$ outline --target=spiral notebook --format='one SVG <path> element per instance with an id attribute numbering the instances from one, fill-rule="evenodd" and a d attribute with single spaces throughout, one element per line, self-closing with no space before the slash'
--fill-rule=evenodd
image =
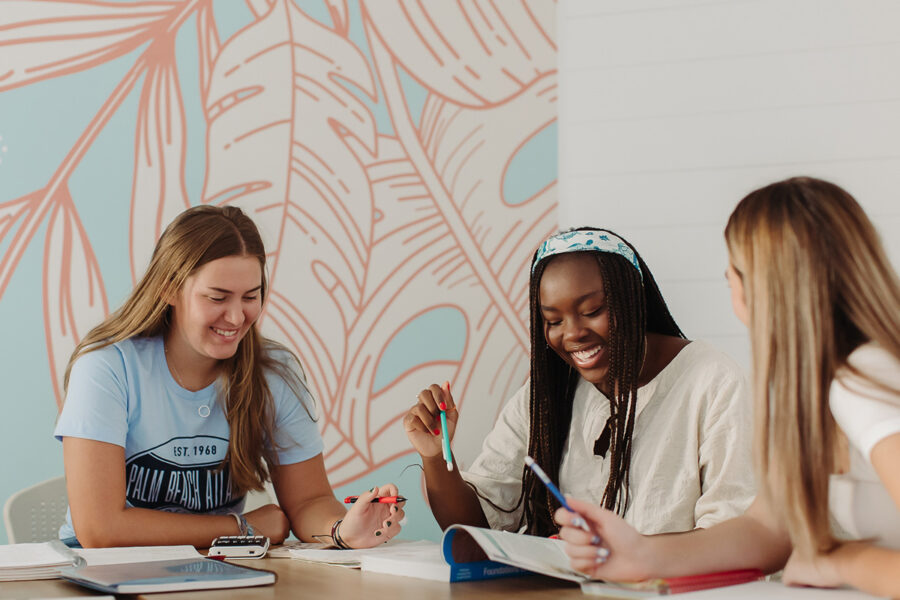
<path id="1" fill-rule="evenodd" d="M 60 571 L 60 578 L 92 589 L 113 594 L 137 594 L 163 592 L 248 587 L 275 584 L 276 576 L 274 572 L 241 566 L 214 559 L 200 558 L 193 559 L 78 567 Z"/>

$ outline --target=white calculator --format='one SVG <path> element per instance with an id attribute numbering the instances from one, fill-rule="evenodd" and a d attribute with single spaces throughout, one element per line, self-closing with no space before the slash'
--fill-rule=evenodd
<path id="1" fill-rule="evenodd" d="M 207 556 L 212 557 L 235 558 L 261 558 L 265 556 L 269 547 L 270 542 L 269 538 L 265 536 L 252 535 L 242 536 L 239 535 L 235 536 L 220 536 L 214 539 L 212 545 L 209 549 Z"/>

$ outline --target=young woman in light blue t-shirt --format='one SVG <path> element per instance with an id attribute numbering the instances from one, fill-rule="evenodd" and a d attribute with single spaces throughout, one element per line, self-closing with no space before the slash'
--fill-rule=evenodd
<path id="1" fill-rule="evenodd" d="M 254 533 L 268 536 L 274 544 L 282 542 L 291 530 L 302 541 L 332 540 L 340 547 L 372 547 L 399 533 L 403 504 L 369 503 L 376 496 L 397 496 L 398 490 L 392 483 L 363 493 L 349 511 L 335 497 L 325 472 L 322 441 L 313 416 L 315 407 L 296 357 L 286 348 L 261 336 L 256 324 L 266 297 L 265 249 L 255 224 L 238 208 L 203 205 L 183 211 L 161 236 L 146 273 L 121 308 L 87 334 L 72 355 L 66 374 L 66 400 L 55 431 L 63 446 L 70 514 L 59 535 L 66 543 L 91 547 L 186 544 L 207 548 L 216 536 Z M 245 491 L 260 490 L 270 478 L 279 501 L 243 514 Z"/>

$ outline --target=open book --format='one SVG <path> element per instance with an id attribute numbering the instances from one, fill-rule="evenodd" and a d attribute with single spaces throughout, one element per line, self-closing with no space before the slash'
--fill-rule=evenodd
<path id="1" fill-rule="evenodd" d="M 419 543 L 408 552 L 396 551 L 389 553 L 370 552 L 362 557 L 360 567 L 364 571 L 452 582 L 539 573 L 579 582 L 586 577 L 569 569 L 569 561 L 562 549 L 562 541 L 455 524 L 446 530 L 440 543 Z"/>
<path id="2" fill-rule="evenodd" d="M 362 558 L 361 570 L 447 581 L 462 581 L 524 574 L 532 572 L 580 583 L 585 593 L 617 598 L 637 598 L 742 583 L 759 579 L 763 574 L 757 570 L 735 571 L 664 580 L 655 580 L 631 584 L 619 584 L 594 581 L 571 568 L 569 559 L 564 550 L 564 541 L 463 525 L 453 525 L 445 531 L 441 544 L 430 550 L 419 547 L 415 553 L 386 555 L 371 554 Z"/>

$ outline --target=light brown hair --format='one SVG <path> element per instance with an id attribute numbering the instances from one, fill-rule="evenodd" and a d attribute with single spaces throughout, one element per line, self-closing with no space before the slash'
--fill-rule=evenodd
<path id="1" fill-rule="evenodd" d="M 67 388 L 72 365 L 81 355 L 132 337 L 164 336 L 171 326 L 171 308 L 168 301 L 180 291 L 187 278 L 208 262 L 231 256 L 248 256 L 257 258 L 261 268 L 260 302 L 265 302 L 267 287 L 265 248 L 257 227 L 238 207 L 199 205 L 182 212 L 165 230 L 158 241 L 146 272 L 121 307 L 88 333 L 75 349 L 67 366 L 64 383 Z M 299 389 L 304 388 L 299 361 L 287 348 L 261 336 L 254 322 L 239 344 L 235 355 L 222 361 L 221 398 L 230 430 L 230 444 L 222 466 L 229 469 L 234 493 L 239 494 L 251 489 L 261 490 L 269 475 L 269 469 L 277 463 L 277 457 L 271 443 L 274 439 L 275 417 L 274 401 L 266 379 L 266 372 L 273 372 L 282 377 L 298 398 L 304 398 Z"/>
<path id="2" fill-rule="evenodd" d="M 748 312 L 752 353 L 755 414 L 755 459 L 760 492 L 766 494 L 771 507 L 780 513 L 796 549 L 806 555 L 831 549 L 836 544 L 828 522 L 828 477 L 834 472 L 840 436 L 828 405 L 829 388 L 836 375 L 846 370 L 857 376 L 864 376 L 846 363 L 850 353 L 863 343 L 874 342 L 900 360 L 900 283 L 884 251 L 875 228 L 851 195 L 833 183 L 799 176 L 758 189 L 741 200 L 729 219 L 724 234 L 733 266 L 742 280 Z"/>

